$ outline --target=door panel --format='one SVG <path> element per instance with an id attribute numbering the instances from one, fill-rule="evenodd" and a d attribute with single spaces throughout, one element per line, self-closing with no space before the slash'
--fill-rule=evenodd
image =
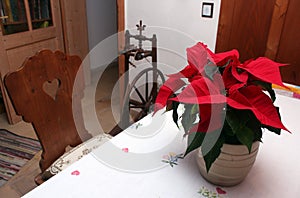
<path id="1" fill-rule="evenodd" d="M 300 6 L 300 1 L 296 0 L 267 0 L 269 1 L 254 0 L 250 1 L 246 0 L 222 0 L 221 6 L 219 23 L 216 47 L 216 52 L 220 52 L 230 50 L 234 48 L 239 50 L 241 59 L 243 61 L 252 58 L 256 58 L 260 56 L 266 56 L 276 61 L 290 64 L 289 66 L 281 68 L 282 77 L 284 82 L 300 85 L 300 13 L 298 9 Z"/>
<path id="2" fill-rule="evenodd" d="M 263 56 L 265 52 L 269 29 L 270 27 L 275 0 L 270 0 L 266 1 L 256 0 L 248 1 L 250 0 L 222 0 L 220 14 L 219 27 L 218 31 L 216 48 L 216 52 L 226 51 L 234 48 L 239 50 L 240 54 L 240 57 L 242 61 L 252 58 Z"/>
<path id="3" fill-rule="evenodd" d="M 276 59 L 278 62 L 289 63 L 290 65 L 280 69 L 283 77 L 283 81 L 289 83 L 300 85 L 300 14 L 299 10 L 300 6 L 300 0 L 290 0 L 289 3 L 288 10 L 283 28 Z"/>

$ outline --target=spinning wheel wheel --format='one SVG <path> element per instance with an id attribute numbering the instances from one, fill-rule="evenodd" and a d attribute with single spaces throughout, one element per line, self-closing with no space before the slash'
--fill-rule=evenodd
<path id="1" fill-rule="evenodd" d="M 139 120 L 148 114 L 153 110 L 152 107 L 155 101 L 156 95 L 158 91 L 159 85 L 163 84 L 165 80 L 163 73 L 159 70 L 156 70 L 152 68 L 148 68 L 143 70 L 134 78 L 132 82 L 128 87 L 125 94 L 122 112 L 123 121 L 127 123 L 131 124 Z M 151 80 L 152 76 L 157 76 L 156 81 Z"/>

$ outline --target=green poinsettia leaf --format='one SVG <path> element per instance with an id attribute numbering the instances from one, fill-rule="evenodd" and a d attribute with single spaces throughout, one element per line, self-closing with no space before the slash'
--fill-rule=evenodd
<path id="1" fill-rule="evenodd" d="M 219 156 L 221 152 L 221 149 L 225 141 L 225 139 L 223 135 L 220 135 L 215 144 L 211 149 L 204 157 L 204 159 L 206 167 L 207 173 L 208 173 L 211 167 L 211 166 Z M 201 146 L 201 150 L 203 154 L 202 148 Z"/>
<path id="2" fill-rule="evenodd" d="M 260 123 L 253 113 L 254 112 L 249 111 L 245 111 L 246 115 L 250 118 L 249 119 L 246 125 L 249 129 L 253 131 L 254 137 L 253 142 L 256 141 L 261 141 L 262 135 L 262 128 L 261 130 L 262 126 L 261 123 Z"/>
<path id="3" fill-rule="evenodd" d="M 233 131 L 228 123 L 228 122 L 225 118 L 223 129 L 222 128 L 223 133 L 227 136 L 235 136 L 234 132 Z"/>
<path id="4" fill-rule="evenodd" d="M 260 128 L 259 130 L 254 133 L 254 138 L 253 142 L 258 141 L 262 142 L 262 129 Z"/>
<path id="5" fill-rule="evenodd" d="M 272 132 L 273 132 L 278 135 L 282 134 L 281 133 L 281 129 L 269 126 L 265 125 L 261 126 L 267 129 Z"/>
<path id="6" fill-rule="evenodd" d="M 236 135 L 238 140 L 244 145 L 246 146 L 250 154 L 252 145 L 254 138 L 254 134 L 252 130 L 251 130 L 247 127 L 242 127 L 240 130 L 236 131 Z"/>
<path id="7" fill-rule="evenodd" d="M 185 104 L 185 109 L 183 115 L 182 113 L 182 118 L 181 122 L 186 134 L 188 134 L 189 130 L 192 126 L 196 119 L 196 114 L 194 114 L 192 113 L 193 107 L 195 105 L 191 104 Z"/>
<path id="8" fill-rule="evenodd" d="M 206 134 L 206 133 L 199 132 L 195 132 L 188 135 L 188 146 L 184 155 L 185 156 L 189 153 L 198 148 L 201 146 L 203 141 Z"/>
<path id="9" fill-rule="evenodd" d="M 248 111 L 239 111 L 239 117 L 233 112 L 235 111 L 228 111 L 226 116 L 226 120 L 230 126 L 232 130 L 233 134 L 235 134 L 236 137 L 240 143 L 247 146 L 249 153 L 250 153 L 253 141 L 255 137 L 254 131 L 247 127 L 247 124 L 252 123 L 251 120 L 252 117 L 251 116 Z"/>
<path id="10" fill-rule="evenodd" d="M 226 120 L 229 125 L 231 128 L 233 134 L 237 134 L 235 133 L 240 130 L 245 124 L 247 122 L 248 118 L 246 116 L 243 120 L 243 118 L 240 119 L 235 113 L 236 112 L 232 110 L 228 110 L 226 113 Z M 242 114 L 239 115 L 242 116 Z M 242 112 L 241 110 L 240 113 Z"/>
<path id="11" fill-rule="evenodd" d="M 273 132 L 278 135 L 282 134 L 281 133 L 281 129 L 279 128 L 277 128 L 265 125 L 262 125 L 262 127 L 267 129 L 272 132 Z"/>
<path id="12" fill-rule="evenodd" d="M 218 72 L 219 72 L 218 68 L 219 67 L 215 66 L 210 65 L 213 63 L 208 63 L 204 68 L 205 73 L 208 78 L 212 80 L 214 79 L 213 76 Z"/>
<path id="13" fill-rule="evenodd" d="M 178 122 L 178 114 L 177 110 L 180 103 L 175 101 L 172 101 L 172 110 L 173 108 L 172 117 L 174 122 L 177 126 L 179 129 Z"/>

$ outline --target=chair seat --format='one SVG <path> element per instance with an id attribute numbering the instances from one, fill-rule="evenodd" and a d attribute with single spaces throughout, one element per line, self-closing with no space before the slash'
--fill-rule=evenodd
<path id="1" fill-rule="evenodd" d="M 112 136 L 111 136 L 107 134 L 100 134 L 80 144 L 64 154 L 59 158 L 48 168 L 41 174 L 42 180 L 46 180 L 57 174 L 68 167 L 69 166 L 80 159 L 85 155 L 86 155 L 103 144 L 107 141 L 111 139 Z"/>

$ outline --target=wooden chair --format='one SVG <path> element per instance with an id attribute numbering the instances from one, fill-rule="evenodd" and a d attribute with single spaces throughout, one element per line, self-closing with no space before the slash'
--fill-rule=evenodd
<path id="1" fill-rule="evenodd" d="M 27 59 L 21 68 L 16 71 L 9 73 L 5 76 L 4 81 L 7 90 L 17 114 L 22 116 L 24 121 L 32 123 L 38 138 L 42 146 L 42 153 L 40 163 L 42 173 L 57 159 L 64 153 L 67 146 L 74 147 L 91 138 L 91 135 L 85 130 L 83 119 L 81 105 L 81 100 L 83 96 L 84 83 L 82 70 L 80 70 L 81 60 L 78 56 L 67 56 L 63 53 L 58 51 L 54 52 L 47 50 L 42 50 L 34 56 Z M 40 175 L 35 178 L 36 183 L 42 183 Z M 75 77 L 79 79 L 76 80 L 76 86 L 73 87 L 75 81 Z"/>

